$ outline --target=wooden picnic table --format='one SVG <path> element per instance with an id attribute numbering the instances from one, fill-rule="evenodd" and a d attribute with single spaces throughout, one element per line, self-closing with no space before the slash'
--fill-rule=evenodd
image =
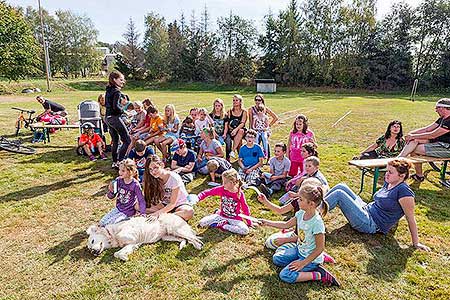
<path id="1" fill-rule="evenodd" d="M 46 141 L 50 142 L 50 134 L 49 129 L 54 128 L 62 129 L 64 128 L 69 129 L 80 128 L 80 126 L 79 125 L 71 124 L 62 125 L 56 124 L 47 124 L 43 122 L 38 123 L 30 124 L 31 129 L 33 130 L 38 129 L 42 129 L 42 130 L 44 137 L 44 144 Z"/>
<path id="2" fill-rule="evenodd" d="M 372 195 L 376 192 L 377 188 L 378 178 L 379 180 L 380 171 L 384 171 L 389 161 L 391 161 L 398 158 L 382 158 L 378 159 L 351 160 L 349 160 L 348 164 L 360 168 L 362 173 L 361 177 L 360 194 L 363 190 L 364 184 L 364 179 L 367 173 L 373 172 L 374 174 L 373 178 Z M 443 185 L 447 186 L 448 184 L 445 180 L 445 176 L 448 162 L 450 161 L 450 158 L 442 158 L 422 156 L 416 156 L 412 157 L 404 158 L 412 163 L 444 162 L 440 171 L 440 178 Z"/>

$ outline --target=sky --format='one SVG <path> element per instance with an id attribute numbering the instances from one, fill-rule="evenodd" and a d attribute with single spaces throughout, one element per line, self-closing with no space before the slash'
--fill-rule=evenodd
<path id="1" fill-rule="evenodd" d="M 155 12 L 165 17 L 167 22 L 179 19 L 182 12 L 189 20 L 193 10 L 198 18 L 206 5 L 210 14 L 211 25 L 214 25 L 219 17 L 228 15 L 230 11 L 246 19 L 253 20 L 254 25 L 259 29 L 263 29 L 263 17 L 271 10 L 275 15 L 279 10 L 287 8 L 289 0 L 164 0 L 160 1 L 150 0 L 129 0 L 127 1 L 111 0 L 41 0 L 41 6 L 52 14 L 58 10 L 70 10 L 78 14 L 88 16 L 93 22 L 96 28 L 99 32 L 98 40 L 103 42 L 112 43 L 123 40 L 122 36 L 131 17 L 134 21 L 138 30 L 141 34 L 141 39 L 144 28 L 144 16 L 151 11 Z M 377 0 L 377 17 L 380 18 L 388 12 L 393 3 L 400 2 L 397 0 Z M 31 6 L 38 9 L 38 0 L 6 0 L 6 2 L 14 6 L 20 6 L 24 7 Z M 403 0 L 414 7 L 421 1 L 419 0 Z"/>

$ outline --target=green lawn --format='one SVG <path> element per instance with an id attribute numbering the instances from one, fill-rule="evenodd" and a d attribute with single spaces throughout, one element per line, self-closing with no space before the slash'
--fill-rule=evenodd
<path id="1" fill-rule="evenodd" d="M 412 184 L 416 194 L 416 216 L 421 241 L 432 248 L 431 254 L 412 250 L 406 221 L 402 219 L 395 231 L 386 236 L 361 234 L 351 229 L 338 208 L 324 218 L 327 226 L 326 249 L 338 262 L 328 267 L 341 280 L 342 288 L 324 288 L 319 283 L 283 284 L 277 277 L 278 270 L 271 262 L 272 252 L 263 247 L 264 240 L 275 229 L 265 228 L 253 229 L 248 236 L 242 237 L 211 229 L 197 229 L 206 244 L 200 252 L 189 246 L 179 252 L 177 243 L 162 242 L 141 247 L 125 263 L 113 258 L 114 250 L 107 251 L 99 257 L 93 257 L 86 249 L 86 228 L 114 206 L 114 202 L 105 199 L 106 185 L 116 174 L 110 167 L 111 161 L 88 162 L 86 158 L 77 156 L 74 151 L 78 130 L 64 130 L 53 134 L 51 144 L 37 144 L 38 153 L 28 157 L 0 151 L 0 299 L 319 299 L 448 299 L 450 286 L 450 192 L 440 187 L 438 174 L 426 166 L 427 180 L 420 185 Z M 315 132 L 319 145 L 321 168 L 332 186 L 343 181 L 357 191 L 359 187 L 360 172 L 346 163 L 383 133 L 388 122 L 393 119 L 401 119 L 405 131 L 429 124 L 437 118 L 433 108 L 437 97 L 421 97 L 415 102 L 408 101 L 408 96 L 353 93 L 333 93 L 282 91 L 274 95 L 266 95 L 266 103 L 286 122 L 273 128 L 272 145 L 277 141 L 286 141 L 296 113 L 304 113 L 310 118 L 310 128 Z M 193 106 L 210 108 L 215 97 L 223 98 L 229 108 L 234 91 L 200 91 L 193 88 L 188 90 L 124 90 L 133 100 L 151 97 L 160 108 L 173 102 L 183 118 Z M 15 111 L 11 110 L 12 106 L 41 110 L 33 95 L 16 94 L 0 97 L 0 135 L 9 135 L 14 132 Z M 69 89 L 62 86 L 50 94 L 42 94 L 61 103 L 68 108 L 73 122 L 77 119 L 76 105 L 84 99 L 96 99 L 99 90 L 86 90 L 78 83 Z M 195 229 L 200 218 L 213 212 L 218 206 L 217 199 L 210 199 L 196 206 L 196 214 L 190 223 Z M 246 195 L 253 216 L 280 219 L 259 205 L 252 191 L 247 191 Z M 195 193 L 205 189 L 207 179 L 200 177 L 187 187 Z M 253 93 L 241 89 L 247 106 L 253 104 Z M 349 110 L 353 111 L 335 127 L 330 126 Z M 369 184 L 362 195 L 368 202 L 372 191 Z M 25 140 L 31 136 L 24 130 Z"/>

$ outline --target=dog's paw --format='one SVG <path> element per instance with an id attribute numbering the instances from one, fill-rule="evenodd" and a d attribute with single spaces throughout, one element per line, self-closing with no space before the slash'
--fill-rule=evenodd
<path id="1" fill-rule="evenodd" d="M 114 257 L 115 257 L 123 261 L 128 261 L 128 255 L 126 255 L 122 253 L 119 251 L 118 251 L 114 253 Z"/>
<path id="2" fill-rule="evenodd" d="M 186 245 L 186 240 L 182 240 L 179 245 L 179 250 L 182 250 Z"/>

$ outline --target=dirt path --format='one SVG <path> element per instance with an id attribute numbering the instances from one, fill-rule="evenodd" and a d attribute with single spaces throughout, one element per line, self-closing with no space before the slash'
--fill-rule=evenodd
<path id="1" fill-rule="evenodd" d="M 26 96 L 20 95 L 0 95 L 0 103 L 16 103 L 29 102 L 35 99 L 35 95 Z"/>

